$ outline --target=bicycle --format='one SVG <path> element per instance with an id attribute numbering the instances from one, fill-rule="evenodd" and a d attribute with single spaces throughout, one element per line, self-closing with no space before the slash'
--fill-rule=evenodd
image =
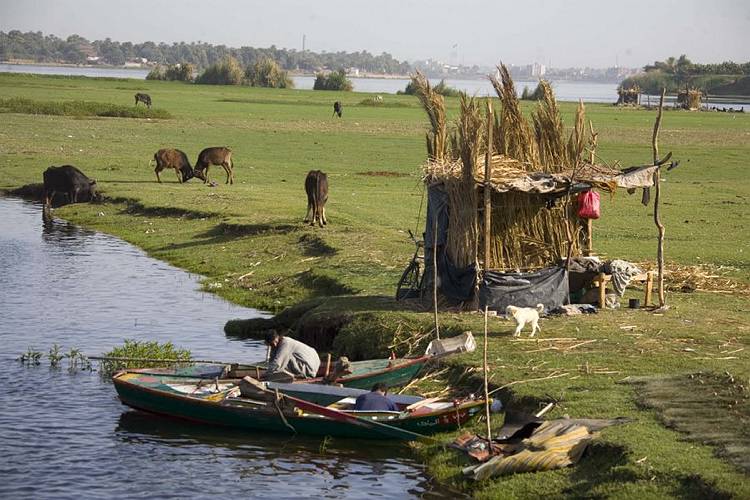
<path id="1" fill-rule="evenodd" d="M 424 262 L 424 240 L 416 240 L 411 230 L 408 231 L 409 236 L 416 246 L 414 254 L 410 262 L 402 274 L 397 286 L 395 299 L 398 301 L 403 299 L 416 298 L 421 298 L 423 292 L 422 288 L 425 275 L 421 273 L 421 267 L 420 262 Z"/>

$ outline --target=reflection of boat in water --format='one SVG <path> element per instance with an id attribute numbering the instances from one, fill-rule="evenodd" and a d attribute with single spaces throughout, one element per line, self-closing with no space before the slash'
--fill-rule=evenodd
<path id="1" fill-rule="evenodd" d="M 112 378 L 121 401 L 128 406 L 150 412 L 202 423 L 236 428 L 339 437 L 388 440 L 393 439 L 410 440 L 421 439 L 425 434 L 453 430 L 480 412 L 484 401 L 473 399 L 454 401 L 426 399 L 415 396 L 396 396 L 392 398 L 399 411 L 353 411 L 354 398 L 366 391 L 309 384 L 292 384 L 260 383 L 248 377 L 241 380 L 209 380 L 174 377 L 166 373 L 158 374 L 145 370 L 121 371 Z"/>

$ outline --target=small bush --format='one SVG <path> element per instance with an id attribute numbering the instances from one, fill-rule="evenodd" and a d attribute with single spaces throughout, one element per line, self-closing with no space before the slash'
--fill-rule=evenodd
<path id="1" fill-rule="evenodd" d="M 521 96 L 521 100 L 539 100 L 543 98 L 543 90 L 540 82 L 532 93 L 529 89 L 528 86 L 524 86 L 524 88 Z"/>
<path id="2" fill-rule="evenodd" d="M 247 84 L 255 87 L 278 88 L 294 88 L 293 80 L 289 77 L 288 72 L 281 69 L 277 62 L 269 58 L 265 58 L 248 67 L 245 71 L 245 79 Z"/>
<path id="3" fill-rule="evenodd" d="M 188 63 L 183 63 L 179 64 L 173 64 L 166 67 L 159 65 L 152 69 L 146 77 L 147 80 L 181 81 L 189 82 L 193 80 L 194 66 Z"/>
<path id="4" fill-rule="evenodd" d="M 231 57 L 226 57 L 221 61 L 208 67 L 201 75 L 196 78 L 195 83 L 201 84 L 222 85 L 242 85 L 244 78 L 244 73 L 238 61 Z"/>
<path id="5" fill-rule="evenodd" d="M 437 85 L 433 86 L 433 90 L 438 93 L 446 97 L 458 97 L 461 93 L 461 91 L 447 85 L 443 78 Z M 407 85 L 404 91 L 397 91 L 397 95 L 415 95 L 416 89 L 412 81 L 410 81 Z"/>
<path id="6" fill-rule="evenodd" d="M 326 75 L 317 73 L 313 88 L 315 90 L 353 91 L 353 87 L 352 82 L 347 78 L 344 70 L 340 70 Z"/>
<path id="7" fill-rule="evenodd" d="M 0 113 L 14 113 L 48 115 L 75 116 L 93 116 L 127 118 L 147 118 L 168 119 L 173 117 L 167 110 L 156 109 L 149 109 L 145 107 L 126 106 L 109 103 L 105 103 L 86 101 L 39 101 L 23 98 L 13 98 L 9 99 L 0 99 Z"/>
<path id="8" fill-rule="evenodd" d="M 138 341 L 130 339 L 126 339 L 123 345 L 115 348 L 105 354 L 104 357 L 111 358 L 124 358 L 142 360 L 146 359 L 151 360 L 171 360 L 185 362 L 191 361 L 191 352 L 185 349 L 177 348 L 170 342 L 161 344 L 155 341 Z M 102 362 L 101 371 L 104 374 L 111 374 L 119 370 L 130 368 L 169 366 L 173 364 L 169 362 L 147 361 L 126 361 L 110 360 Z"/>
<path id="9" fill-rule="evenodd" d="M 461 93 L 460 91 L 454 88 L 447 85 L 444 79 L 434 86 L 434 91 L 446 97 L 458 97 Z"/>

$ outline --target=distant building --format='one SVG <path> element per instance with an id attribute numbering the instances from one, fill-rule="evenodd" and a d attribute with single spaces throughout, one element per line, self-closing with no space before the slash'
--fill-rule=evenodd
<path id="1" fill-rule="evenodd" d="M 541 78 L 545 75 L 546 71 L 546 69 L 545 65 L 534 62 L 531 66 L 530 72 L 530 76 L 537 78 Z"/>

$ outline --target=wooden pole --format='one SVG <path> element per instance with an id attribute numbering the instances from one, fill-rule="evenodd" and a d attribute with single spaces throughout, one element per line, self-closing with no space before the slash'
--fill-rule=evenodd
<path id="1" fill-rule="evenodd" d="M 594 166 L 596 152 L 598 134 L 594 130 L 593 123 L 589 120 L 590 134 L 591 132 L 589 163 Z M 590 257 L 593 253 L 593 219 L 587 219 L 587 223 L 586 246 L 585 255 Z"/>
<path id="2" fill-rule="evenodd" d="M 433 250 L 433 296 L 434 318 L 436 337 L 440 341 L 440 335 L 438 315 L 438 306 L 437 283 L 437 240 L 438 242 L 437 231 L 438 226 L 437 221 L 437 217 L 434 217 L 433 222 L 432 242 Z"/>
<path id="3" fill-rule="evenodd" d="M 492 170 L 491 164 L 492 156 L 493 112 L 491 99 L 487 99 L 487 148 L 485 162 L 484 191 L 484 246 L 483 269 L 485 273 L 490 265 L 491 240 L 491 187 L 490 183 Z M 490 443 L 492 441 L 488 384 L 489 369 L 488 362 L 488 305 L 486 302 L 484 310 L 484 343 L 483 366 L 484 392 L 487 433 L 487 438 Z M 490 446 L 490 455 L 492 451 Z"/>
<path id="4" fill-rule="evenodd" d="M 659 307 L 662 308 L 666 305 L 665 299 L 664 280 L 664 242 L 665 228 L 660 217 L 660 168 L 657 168 L 653 175 L 653 182 L 655 187 L 654 206 L 654 221 L 658 231 L 657 263 L 658 269 L 658 285 Z M 659 107 L 652 138 L 653 156 L 654 164 L 659 163 L 658 142 L 658 135 L 661 123 L 664 99 L 665 95 L 665 89 L 663 87 L 659 103 Z"/>
<path id="5" fill-rule="evenodd" d="M 491 428 L 489 395 L 488 384 L 489 369 L 488 362 L 488 305 L 485 305 L 484 316 L 484 342 L 483 365 L 483 369 L 485 408 L 486 417 L 487 435 L 488 442 L 492 440 Z"/>
<path id="6" fill-rule="evenodd" d="M 490 183 L 492 166 L 491 168 L 492 151 L 493 113 L 491 100 L 487 99 L 487 148 L 485 160 L 484 185 L 484 232 L 483 236 L 484 242 L 483 267 L 485 272 L 490 265 L 491 241 L 491 187 Z"/>

